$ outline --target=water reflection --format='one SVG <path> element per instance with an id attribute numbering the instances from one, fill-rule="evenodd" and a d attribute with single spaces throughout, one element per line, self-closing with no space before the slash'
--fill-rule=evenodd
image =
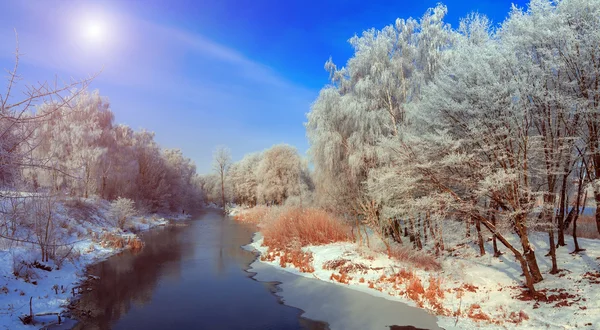
<path id="1" fill-rule="evenodd" d="M 137 255 L 127 251 L 90 268 L 88 273 L 101 277 L 91 285 L 93 290 L 83 295 L 77 303 L 76 313 L 81 321 L 74 329 L 154 329 L 177 328 L 212 329 L 325 329 L 325 324 L 300 318 L 300 310 L 283 305 L 270 291 L 274 290 L 273 283 L 255 282 L 245 270 L 255 257 L 252 253 L 243 250 L 239 247 L 250 242 L 254 229 L 235 222 L 215 211 L 208 211 L 198 216 L 196 220 L 187 222 L 185 226 L 178 225 L 150 231 L 142 235 L 146 246 Z"/>
<path id="2" fill-rule="evenodd" d="M 113 321 L 119 319 L 130 310 L 132 306 L 140 308 L 153 299 L 152 294 L 159 280 L 176 279 L 180 274 L 180 264 L 186 250 L 184 242 L 177 238 L 184 232 L 184 227 L 167 227 L 147 232 L 143 236 L 146 245 L 142 251 L 136 254 L 126 251 L 88 269 L 89 274 L 97 276 L 102 280 L 91 283 L 92 291 L 85 294 L 78 301 L 76 305 L 78 311 L 85 314 L 78 317 L 82 321 L 73 329 L 108 329 Z"/>

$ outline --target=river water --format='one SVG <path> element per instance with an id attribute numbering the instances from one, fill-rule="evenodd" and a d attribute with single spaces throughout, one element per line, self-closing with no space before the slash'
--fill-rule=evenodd
<path id="1" fill-rule="evenodd" d="M 280 274 L 275 276 L 267 270 L 257 275 L 258 281 L 251 277 L 256 274 L 247 271 L 256 256 L 240 247 L 250 242 L 255 229 L 222 216 L 218 210 L 207 210 L 191 220 L 162 228 L 154 229 L 141 235 L 146 246 L 138 253 L 126 251 L 88 268 L 88 273 L 100 278 L 90 282 L 91 291 L 82 294 L 73 311 L 79 321 L 73 329 L 329 329 L 328 316 L 335 317 L 332 324 L 356 324 L 353 319 L 370 322 L 369 317 L 385 321 L 387 325 L 402 324 L 392 320 L 406 319 L 407 315 L 423 321 L 427 328 L 437 328 L 434 318 L 415 308 L 359 292 L 351 293 L 354 309 L 348 311 L 349 304 L 333 301 L 341 292 L 345 296 L 351 291 L 338 285 L 302 278 L 291 274 Z M 302 310 L 287 305 L 293 305 L 302 308 L 317 321 L 302 317 Z M 282 276 L 290 277 L 280 287 L 277 282 Z M 286 282 L 294 284 L 287 290 L 295 296 L 286 296 Z M 301 287 L 319 289 L 302 292 Z M 369 310 L 362 318 L 361 311 Z"/>

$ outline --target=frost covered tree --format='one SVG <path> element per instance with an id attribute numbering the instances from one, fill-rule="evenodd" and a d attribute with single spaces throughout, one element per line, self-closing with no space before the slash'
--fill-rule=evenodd
<path id="1" fill-rule="evenodd" d="M 120 197 L 115 200 L 111 202 L 109 212 L 115 223 L 118 228 L 124 229 L 126 224 L 129 219 L 137 214 L 134 201 L 130 199 Z"/>
<path id="2" fill-rule="evenodd" d="M 258 180 L 257 171 L 262 158 L 262 153 L 251 153 L 246 155 L 239 161 L 231 165 L 228 175 L 228 185 L 231 190 L 231 194 L 234 201 L 239 204 L 253 206 L 257 204 L 258 200 L 257 190 L 258 188 Z"/>
<path id="3" fill-rule="evenodd" d="M 434 143 L 448 151 L 437 159 L 430 160 L 434 165 L 421 170 L 425 175 L 425 179 L 437 186 L 437 190 L 454 198 L 455 210 L 480 220 L 510 249 L 521 263 L 529 287 L 533 290 L 533 284 L 542 278 L 528 234 L 528 216 L 533 212 L 536 191 L 530 170 L 535 165 L 531 159 L 536 159 L 537 141 L 529 136 L 532 125 L 530 116 L 520 102 L 515 100 L 518 94 L 510 70 L 511 64 L 497 60 L 500 50 L 492 42 L 485 50 L 482 46 L 474 49 L 467 46 L 456 58 L 455 66 L 450 65 L 428 92 L 426 100 L 419 106 L 419 111 L 432 111 L 425 120 L 436 125 L 428 129 L 444 133 L 432 137 Z M 514 229 L 521 239 L 522 253 L 509 245 L 481 213 L 476 203 L 483 198 L 497 204 L 514 225 Z M 503 58 L 510 58 L 509 53 Z"/>
<path id="4" fill-rule="evenodd" d="M 284 144 L 278 144 L 263 152 L 262 156 L 256 170 L 256 174 L 258 183 L 256 190 L 258 200 L 263 203 L 282 205 L 290 196 L 302 196 L 304 192 L 311 189 L 311 183 L 307 165 L 300 156 L 294 147 Z"/>
<path id="5" fill-rule="evenodd" d="M 0 186 L 13 187 L 24 183 L 22 175 L 24 170 L 47 168 L 51 166 L 34 158 L 32 154 L 37 145 L 31 138 L 34 133 L 48 118 L 53 113 L 36 111 L 37 107 L 47 102 L 51 102 L 55 104 L 54 110 L 67 105 L 75 99 L 90 83 L 93 77 L 81 80 L 72 80 L 61 85 L 57 82 L 50 82 L 46 81 L 31 85 L 19 86 L 18 83 L 22 78 L 19 73 L 19 64 L 21 56 L 17 37 L 14 66 L 8 73 L 5 89 L 0 94 Z"/>
<path id="6" fill-rule="evenodd" d="M 168 149 L 163 151 L 163 158 L 165 159 L 167 168 L 167 180 L 170 184 L 170 193 L 169 208 L 171 211 L 184 212 L 186 208 L 191 209 L 195 198 L 197 198 L 194 188 L 194 177 L 196 173 L 196 167 L 190 159 L 185 157 L 180 149 Z"/>
<path id="7" fill-rule="evenodd" d="M 386 165 L 381 156 L 380 141 L 399 136 L 406 121 L 406 107 L 420 99 L 422 87 L 435 76 L 444 60 L 446 50 L 452 45 L 455 34 L 443 20 L 447 10 L 446 6 L 440 5 L 427 11 L 421 19 L 400 19 L 381 30 L 371 29 L 349 40 L 356 52 L 345 67 L 338 69 L 330 59 L 325 66 L 330 73 L 331 83 L 321 91 L 308 116 L 306 127 L 310 145 L 310 155 L 315 166 L 316 195 L 322 205 L 344 214 L 350 214 L 376 227 L 380 227 L 382 205 L 370 196 L 364 187 L 370 172 Z"/>
<path id="8" fill-rule="evenodd" d="M 412 103 L 407 114 L 408 122 L 401 137 L 383 140 L 382 160 L 388 157 L 387 166 L 371 172 L 369 187 L 372 195 L 392 206 L 389 210 L 394 216 L 435 211 L 435 207 L 418 208 L 419 205 L 438 205 L 447 211 L 442 220 L 458 215 L 465 224 L 469 234 L 469 224 L 476 223 L 481 248 L 480 224 L 488 228 L 520 261 L 529 288 L 534 292 L 533 284 L 542 278 L 529 237 L 530 230 L 548 230 L 554 274 L 558 269 L 555 256 L 554 233 L 558 228 L 559 245 L 564 244 L 563 230 L 570 182 L 575 169 L 582 169 L 583 149 L 590 141 L 581 124 L 589 108 L 589 99 L 577 94 L 580 73 L 573 70 L 582 62 L 578 55 L 578 37 L 592 32 L 598 21 L 597 16 L 578 15 L 575 10 L 597 12 L 587 1 L 532 1 L 527 11 L 514 8 L 509 17 L 497 31 L 493 31 L 485 18 L 474 14 L 461 23 L 459 34 L 439 75 L 425 87 L 421 101 Z M 519 237 L 521 247 L 512 246 L 503 236 L 501 226 L 509 229 Z M 426 197 L 427 203 L 417 203 Z"/>
<path id="9" fill-rule="evenodd" d="M 215 172 L 216 172 L 220 179 L 221 195 L 221 205 L 225 208 L 226 205 L 225 200 L 225 184 L 226 174 L 228 170 L 231 165 L 231 159 L 230 150 L 223 146 L 218 146 L 213 155 L 213 168 Z"/>
<path id="10" fill-rule="evenodd" d="M 102 142 L 112 127 L 113 115 L 109 108 L 109 102 L 101 97 L 97 91 L 90 93 L 83 91 L 72 98 L 70 102 L 61 105 L 56 103 L 45 103 L 37 110 L 41 114 L 48 114 L 48 119 L 34 133 L 37 146 L 33 153 L 39 160 L 49 164 L 50 173 L 38 173 L 38 177 L 44 176 L 51 181 L 55 189 L 66 188 L 74 195 L 82 196 L 86 198 L 96 191 L 98 166 L 100 160 L 107 151 Z"/>
<path id="11" fill-rule="evenodd" d="M 37 127 L 31 139 L 36 147 L 31 151 L 31 159 L 40 165 L 24 171 L 26 178 L 33 182 L 33 186 L 51 188 L 54 192 L 65 191 L 74 196 L 86 198 L 94 194 L 110 200 L 120 196 L 134 200 L 139 208 L 146 211 L 180 211 L 194 208 L 201 199 L 200 189 L 195 179 L 196 173 L 195 165 L 178 150 L 163 150 L 154 139 L 154 133 L 143 130 L 137 132 L 124 125 L 113 125 L 114 116 L 110 108 L 108 100 L 100 95 L 97 91 L 90 93 L 84 91 L 62 106 L 52 102 L 45 103 L 38 108 L 39 113 L 47 115 L 47 119 Z"/>
<path id="12" fill-rule="evenodd" d="M 216 204 L 222 202 L 222 199 L 220 183 L 220 178 L 217 173 L 210 173 L 212 174 L 203 175 L 199 177 L 199 182 L 200 188 L 203 194 L 204 194 L 205 202 Z"/>

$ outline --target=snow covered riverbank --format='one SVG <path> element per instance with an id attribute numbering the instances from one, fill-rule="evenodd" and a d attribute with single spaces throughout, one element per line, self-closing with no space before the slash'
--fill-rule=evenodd
<path id="1" fill-rule="evenodd" d="M 125 230 L 118 229 L 109 218 L 109 202 L 103 201 L 81 200 L 57 203 L 57 208 L 53 214 L 53 224 L 62 237 L 57 259 L 42 263 L 41 253 L 35 244 L 5 239 L 0 240 L 0 329 L 29 329 L 38 328 L 58 320 L 57 315 L 61 313 L 73 298 L 79 282 L 84 279 L 86 266 L 102 260 L 128 248 L 136 249 L 141 247 L 141 242 L 135 233 L 168 224 L 170 219 L 185 219 L 188 215 L 178 215 L 174 217 L 166 215 L 149 215 L 132 217 L 128 222 Z M 24 325 L 20 318 L 30 314 L 30 300 L 32 314 L 47 314 L 43 316 L 34 316 L 35 325 Z M 26 241 L 35 241 L 34 237 L 28 236 L 24 227 L 22 235 L 15 235 Z"/>
<path id="2" fill-rule="evenodd" d="M 549 275 L 550 265 L 548 258 L 544 256 L 548 249 L 546 236 L 534 234 L 532 238 L 545 280 L 537 285 L 537 289 L 545 294 L 547 300 L 536 302 L 523 295 L 521 270 L 509 253 L 493 259 L 490 252 L 481 258 L 477 256 L 476 246 L 467 244 L 457 249 L 442 260 L 442 271 L 427 271 L 416 269 L 391 259 L 382 253 L 376 253 L 365 247 L 349 242 L 303 247 L 303 252 L 312 254 L 313 272 L 302 272 L 289 263 L 282 263 L 278 255 L 269 255 L 268 248 L 264 246 L 262 236 L 258 232 L 253 242 L 246 247 L 262 254 L 256 262 L 302 276 L 333 283 L 376 296 L 424 308 L 438 317 L 438 325 L 446 329 L 470 329 L 475 328 L 498 329 L 516 328 L 521 329 L 566 329 L 570 328 L 595 329 L 600 326 L 600 241 L 580 239 L 580 243 L 588 250 L 579 254 L 569 254 L 573 249 L 571 237 L 567 239 L 569 245 L 558 250 L 559 267 L 562 271 L 555 275 Z"/>

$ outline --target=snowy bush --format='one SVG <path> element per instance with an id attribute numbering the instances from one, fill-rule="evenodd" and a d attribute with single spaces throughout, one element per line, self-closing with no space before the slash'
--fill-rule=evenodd
<path id="1" fill-rule="evenodd" d="M 111 217 L 113 220 L 115 225 L 122 229 L 126 226 L 125 225 L 129 219 L 137 214 L 137 211 L 135 207 L 134 203 L 131 199 L 119 197 L 119 198 L 112 202 L 111 203 L 109 212 Z"/>

